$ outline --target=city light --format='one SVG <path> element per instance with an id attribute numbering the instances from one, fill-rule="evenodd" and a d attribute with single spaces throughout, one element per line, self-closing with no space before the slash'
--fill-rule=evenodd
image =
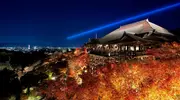
<path id="1" fill-rule="evenodd" d="M 168 10 L 174 8 L 178 7 L 179 5 L 180 7 L 180 2 L 178 2 L 178 3 L 170 5 L 157 9 L 151 11 L 136 15 L 137 16 L 130 17 L 126 19 L 115 22 L 102 26 L 89 30 L 76 34 L 75 34 L 66 38 L 69 40 L 70 40 L 83 36 L 97 31 L 107 28 L 117 25 L 120 25 L 128 22 L 142 18 L 153 14 Z"/>

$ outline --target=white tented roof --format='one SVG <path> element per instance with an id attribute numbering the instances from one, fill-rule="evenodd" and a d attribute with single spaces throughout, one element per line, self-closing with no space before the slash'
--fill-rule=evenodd
<path id="1" fill-rule="evenodd" d="M 119 38 L 121 38 L 125 31 L 126 32 L 133 34 L 139 34 L 147 32 L 150 32 L 154 30 L 159 33 L 167 34 L 172 35 L 173 35 L 173 34 L 169 32 L 165 29 L 151 22 L 150 23 L 148 19 L 147 19 L 145 20 L 144 20 L 130 24 L 122 26 L 119 28 L 113 31 L 102 38 L 100 40 L 101 43 L 107 42 L 108 41 L 115 40 Z"/>
<path id="2" fill-rule="evenodd" d="M 166 34 L 173 35 L 173 34 L 169 32 L 169 31 L 164 28 L 162 28 L 162 27 L 155 24 L 151 22 L 150 23 L 147 19 L 147 21 L 151 27 L 151 28 L 156 30 L 157 32 Z"/>

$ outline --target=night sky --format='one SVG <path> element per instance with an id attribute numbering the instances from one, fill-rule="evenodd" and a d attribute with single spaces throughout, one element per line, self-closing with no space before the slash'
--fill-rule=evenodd
<path id="1" fill-rule="evenodd" d="M 95 37 L 95 33 L 78 38 L 74 40 L 67 40 L 66 37 L 78 33 L 91 29 L 95 28 L 102 25 L 105 25 L 112 22 L 121 20 L 143 12 L 148 11 L 171 4 L 177 3 L 180 0 L 1 0 L 0 3 L 0 43 L 10 43 L 39 45 L 62 46 L 79 46 L 88 41 L 88 37 L 89 38 Z M 177 29 L 175 28 L 180 28 L 180 7 L 169 10 L 164 12 L 149 16 L 145 18 L 139 19 L 137 21 L 144 19 L 149 18 L 150 21 L 170 30 Z M 101 37 L 115 29 L 120 26 L 115 26 L 98 32 L 97 31 L 98 37 Z"/>

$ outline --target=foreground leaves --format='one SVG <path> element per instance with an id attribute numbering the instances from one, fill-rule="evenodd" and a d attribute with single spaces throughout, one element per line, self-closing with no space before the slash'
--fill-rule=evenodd
<path id="1" fill-rule="evenodd" d="M 87 72 L 83 72 L 79 74 L 82 80 L 82 84 L 78 85 L 75 78 L 71 77 L 60 77 L 54 81 L 47 81 L 43 84 L 39 90 L 42 95 L 46 95 L 46 99 L 50 98 L 54 98 L 58 100 L 179 100 L 180 98 L 180 57 L 177 56 L 180 50 L 180 45 L 176 43 L 171 44 L 164 44 L 161 48 L 148 50 L 147 53 L 150 57 L 141 61 L 129 61 L 118 64 L 113 62 L 108 63 L 104 66 L 96 68 L 93 74 L 89 71 L 88 67 L 86 68 Z M 89 56 L 84 56 L 84 55 L 76 59 L 74 63 L 77 65 L 81 66 L 82 62 L 83 61 L 89 64 L 89 59 L 96 59 Z M 157 58 L 159 59 L 153 59 L 152 56 Z M 81 71 L 86 70 L 82 69 Z M 76 74 L 77 72 L 73 73 Z"/>

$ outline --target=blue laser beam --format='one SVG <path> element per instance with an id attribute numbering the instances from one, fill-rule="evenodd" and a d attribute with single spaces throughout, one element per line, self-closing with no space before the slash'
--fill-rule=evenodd
<path id="1" fill-rule="evenodd" d="M 147 16 L 160 12 L 170 9 L 180 6 L 180 2 L 178 2 L 178 3 L 170 5 L 157 9 L 147 12 L 141 14 L 131 17 L 130 17 L 126 19 L 122 20 L 109 24 L 95 28 L 84 32 L 82 32 L 78 34 L 77 34 L 67 37 L 68 40 L 74 39 L 88 34 L 101 30 L 107 28 L 117 25 L 118 25 L 129 22 L 129 21 L 133 21 L 133 20 L 141 18 Z"/>

